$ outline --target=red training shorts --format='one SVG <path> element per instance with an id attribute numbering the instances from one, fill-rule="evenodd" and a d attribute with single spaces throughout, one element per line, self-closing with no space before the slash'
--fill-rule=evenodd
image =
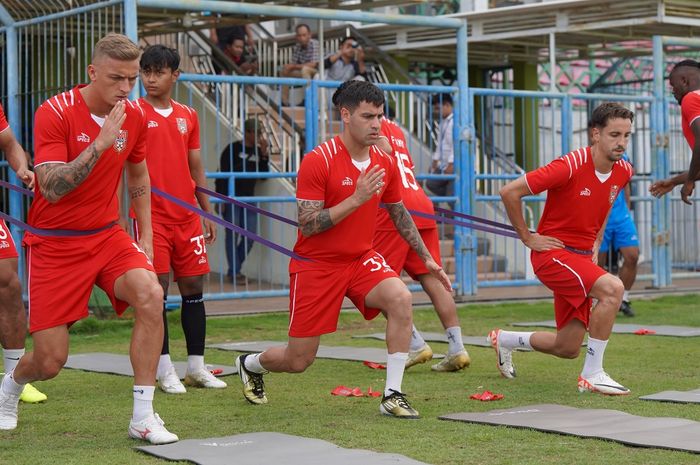
<path id="1" fill-rule="evenodd" d="M 398 276 L 387 264 L 382 256 L 372 249 L 360 258 L 346 264 L 330 264 L 322 269 L 313 269 L 290 273 L 290 314 L 289 337 L 310 337 L 335 332 L 344 296 L 350 298 L 366 320 L 371 320 L 380 313 L 380 309 L 365 307 L 365 296 L 381 281 Z"/>
<path id="2" fill-rule="evenodd" d="M 18 253 L 13 238 L 7 225 L 4 220 L 0 220 L 0 259 L 18 258 Z"/>
<path id="3" fill-rule="evenodd" d="M 175 282 L 180 277 L 201 276 L 210 272 L 204 237 L 200 218 L 196 216 L 189 223 L 174 224 L 152 223 L 154 267 L 157 274 L 168 274 L 172 267 Z M 134 219 L 134 230 L 135 236 L 138 241 L 138 225 Z"/>
<path id="4" fill-rule="evenodd" d="M 592 256 L 579 254 L 563 249 L 557 249 L 552 251 L 540 252 L 531 251 L 531 260 L 534 271 L 540 281 L 554 293 L 554 306 L 557 329 L 561 329 L 573 319 L 579 319 L 588 329 L 592 300 L 588 295 L 595 282 L 607 272 L 591 261 Z"/>
<path id="5" fill-rule="evenodd" d="M 375 233 L 373 247 L 376 251 L 384 257 L 388 265 L 399 274 L 404 269 L 412 279 L 417 280 L 418 276 L 429 273 L 424 262 L 396 230 L 392 231 L 378 231 Z M 440 247 L 437 227 L 429 229 L 420 229 L 419 232 L 427 248 L 433 259 L 438 265 L 442 266 L 440 254 Z"/>
<path id="6" fill-rule="evenodd" d="M 88 316 L 88 302 L 95 283 L 106 292 L 116 312 L 120 315 L 128 307 L 128 303 L 117 299 L 114 293 L 114 284 L 118 277 L 130 270 L 142 268 L 154 272 L 153 266 L 145 254 L 128 234 L 120 227 L 116 225 L 106 230 L 87 236 L 59 238 L 38 237 L 29 233 L 25 234 L 24 244 L 26 248 L 29 280 L 29 321 L 31 333 L 65 324 L 69 325 Z"/>

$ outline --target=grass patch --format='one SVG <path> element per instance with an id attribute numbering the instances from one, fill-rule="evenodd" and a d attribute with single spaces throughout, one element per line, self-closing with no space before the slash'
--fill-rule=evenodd
<path id="1" fill-rule="evenodd" d="M 328 440 L 341 446 L 399 453 L 430 464 L 533 464 L 596 463 L 637 464 L 641 463 L 698 464 L 700 457 L 688 453 L 628 447 L 611 442 L 515 429 L 441 421 L 436 416 L 459 411 L 482 411 L 541 403 L 554 403 L 576 407 L 615 409 L 638 415 L 679 417 L 700 421 L 700 406 L 639 401 L 637 396 L 669 389 L 683 390 L 700 388 L 697 338 L 624 335 L 613 335 L 606 353 L 606 369 L 616 379 L 632 389 L 632 395 L 622 398 L 578 394 L 575 383 L 584 359 L 562 360 L 538 353 L 516 353 L 514 359 L 520 377 L 511 381 L 500 377 L 495 366 L 495 354 L 488 348 L 467 347 L 473 359 L 471 367 L 459 373 L 432 373 L 427 364 L 409 369 L 404 379 L 404 390 L 424 418 L 418 421 L 402 421 L 380 416 L 375 398 L 336 398 L 329 393 L 337 385 L 383 388 L 385 372 L 371 370 L 356 362 L 319 360 L 303 374 L 272 374 L 265 377 L 270 405 L 253 407 L 242 399 L 238 377 L 224 377 L 230 387 L 223 390 L 192 390 L 183 396 L 156 395 L 155 408 L 182 439 L 212 437 L 259 431 L 273 431 Z M 127 438 L 126 430 L 131 412 L 131 378 L 65 370 L 54 380 L 35 384 L 50 397 L 45 405 L 21 405 L 18 430 L 0 433 L 0 463 L 15 464 L 57 463 L 64 464 L 154 464 L 163 462 L 133 451 L 134 441 Z M 494 327 L 507 327 L 510 322 L 552 319 L 552 304 L 509 303 L 494 305 L 466 305 L 459 310 L 464 335 L 484 335 Z M 250 316 L 212 318 L 208 319 L 208 343 L 247 340 L 285 340 L 288 316 L 274 313 Z M 72 327 L 71 353 L 106 351 L 127 354 L 132 320 L 97 320 L 92 317 Z M 638 317 L 623 322 L 700 326 L 696 296 L 674 296 L 633 303 Z M 323 337 L 322 344 L 384 347 L 381 341 L 354 339 L 350 336 L 384 330 L 384 320 L 365 322 L 357 312 L 342 312 L 337 333 Z M 179 312 L 171 312 L 169 327 L 173 359 L 182 360 L 187 355 L 179 320 Z M 442 331 L 435 312 L 428 309 L 415 311 L 416 325 L 424 331 Z M 486 389 L 506 395 L 504 401 L 481 403 L 467 399 L 471 393 Z M 233 365 L 234 353 L 208 349 L 207 362 Z M 446 344 L 431 343 L 435 352 L 446 351 Z"/>

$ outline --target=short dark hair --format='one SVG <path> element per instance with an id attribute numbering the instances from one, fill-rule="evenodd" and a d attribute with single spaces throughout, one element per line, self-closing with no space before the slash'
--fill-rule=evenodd
<path id="1" fill-rule="evenodd" d="M 699 63 L 695 60 L 689 59 L 685 59 L 675 64 L 671 72 L 672 72 L 679 68 L 684 67 L 694 68 L 700 70 L 700 63 Z"/>
<path id="2" fill-rule="evenodd" d="M 169 68 L 173 71 L 179 70 L 180 58 L 179 53 L 174 49 L 159 44 L 147 47 L 141 56 L 139 65 L 141 69 L 146 71 L 155 70 L 160 70 L 165 68 Z"/>
<path id="3" fill-rule="evenodd" d="M 345 42 L 352 40 L 352 41 L 356 41 L 358 40 L 354 37 L 350 35 L 346 36 L 341 39 L 339 44 L 342 46 Z"/>
<path id="4" fill-rule="evenodd" d="M 306 28 L 307 32 L 311 33 L 311 30 L 308 24 L 304 23 L 301 23 L 297 25 L 296 24 L 295 31 L 298 32 L 300 28 Z"/>
<path id="5" fill-rule="evenodd" d="M 385 97 L 383 92 L 375 85 L 367 81 L 352 80 L 342 83 L 333 95 L 332 102 L 338 109 L 345 108 L 352 111 L 359 106 L 363 101 L 377 106 L 383 106 L 385 102 Z"/>
<path id="6" fill-rule="evenodd" d="M 432 103 L 433 105 L 444 104 L 448 104 L 453 105 L 453 99 L 451 94 L 449 93 L 437 93 L 439 94 L 434 94 L 432 97 Z"/>
<path id="7" fill-rule="evenodd" d="M 634 120 L 634 112 L 618 103 L 610 102 L 606 102 L 596 107 L 593 112 L 589 122 L 589 128 L 602 128 L 606 127 L 609 120 L 618 118 L 623 119 L 629 119 L 632 123 Z"/>

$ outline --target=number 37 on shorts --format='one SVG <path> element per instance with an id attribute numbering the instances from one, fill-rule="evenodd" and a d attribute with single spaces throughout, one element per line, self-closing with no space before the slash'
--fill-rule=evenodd
<path id="1" fill-rule="evenodd" d="M 384 273 L 393 271 L 386 262 L 383 256 L 377 253 L 373 256 L 369 258 L 361 263 L 366 267 L 372 272 L 382 271 Z"/>

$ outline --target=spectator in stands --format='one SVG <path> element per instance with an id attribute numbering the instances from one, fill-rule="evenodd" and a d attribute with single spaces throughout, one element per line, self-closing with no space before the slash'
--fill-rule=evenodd
<path id="1" fill-rule="evenodd" d="M 244 133 L 243 140 L 231 143 L 222 152 L 220 158 L 220 172 L 269 172 L 269 161 L 267 140 L 263 137 L 262 127 L 257 119 L 247 119 L 244 124 Z M 236 252 L 234 257 L 234 237 L 233 232 L 227 229 L 225 235 L 225 245 L 228 264 L 227 276 L 231 281 L 235 280 L 239 285 L 245 283 L 245 276 L 241 274 L 242 265 L 253 244 L 252 241 L 239 234 L 235 234 Z M 254 233 L 257 232 L 257 213 L 252 210 L 228 204 L 223 204 L 222 218 Z M 251 197 L 255 195 L 256 178 L 237 178 L 234 182 L 234 192 L 229 192 L 229 179 L 216 179 L 216 191 L 224 195 L 239 197 Z"/>
<path id="2" fill-rule="evenodd" d="M 345 82 L 352 79 L 363 80 L 367 80 L 366 69 L 364 58 L 364 51 L 355 38 L 348 36 L 341 40 L 339 49 L 336 53 L 329 55 L 324 59 L 325 75 L 325 79 Z"/>
<path id="3" fill-rule="evenodd" d="M 281 77 L 290 77 L 308 79 L 313 79 L 318 70 L 319 58 L 319 42 L 311 37 L 311 32 L 308 25 L 303 23 L 296 26 L 296 38 L 297 42 L 292 51 L 292 62 L 285 65 L 281 72 Z M 289 86 L 282 86 L 282 101 L 285 105 L 289 104 Z"/>
<path id="4" fill-rule="evenodd" d="M 230 42 L 233 37 L 243 38 L 247 47 L 251 53 L 254 51 L 255 44 L 254 37 L 251 25 L 247 24 L 243 25 L 224 25 L 210 30 L 210 37 L 212 41 L 216 43 L 219 48 L 223 51 Z"/>
<path id="5" fill-rule="evenodd" d="M 225 47 L 224 52 L 240 70 L 243 75 L 253 75 L 257 73 L 258 67 L 257 55 L 252 54 L 246 50 L 244 41 L 242 37 L 233 36 Z"/>
<path id="6" fill-rule="evenodd" d="M 439 94 L 432 97 L 433 105 L 433 119 L 439 122 L 438 139 L 435 151 L 432 158 L 431 174 L 454 174 L 453 115 L 453 102 L 451 94 Z M 451 180 L 430 180 L 425 186 L 437 196 L 446 196 L 453 195 L 454 182 Z"/>

